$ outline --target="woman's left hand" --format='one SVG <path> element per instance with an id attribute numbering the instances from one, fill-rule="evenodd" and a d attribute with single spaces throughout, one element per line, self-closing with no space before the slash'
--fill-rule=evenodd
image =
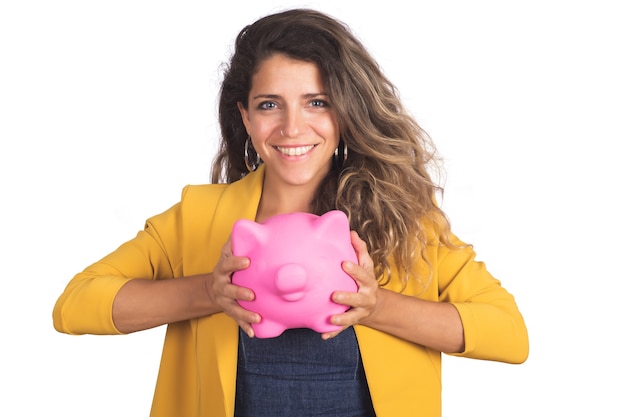
<path id="1" fill-rule="evenodd" d="M 346 328 L 353 325 L 365 323 L 376 311 L 378 304 L 378 282 L 375 276 L 373 262 L 367 250 L 367 245 L 358 235 L 355 231 L 351 231 L 351 241 L 357 255 L 358 265 L 348 261 L 342 263 L 343 270 L 353 278 L 357 284 L 358 288 L 357 292 L 353 292 L 337 291 L 333 293 L 332 298 L 334 302 L 351 307 L 351 308 L 344 313 L 331 316 L 331 323 L 342 326 L 341 330 L 332 332 L 322 333 L 322 339 L 329 339 L 334 337 Z"/>

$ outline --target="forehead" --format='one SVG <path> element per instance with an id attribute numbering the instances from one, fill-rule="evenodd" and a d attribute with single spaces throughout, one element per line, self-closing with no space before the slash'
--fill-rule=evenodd
<path id="1" fill-rule="evenodd" d="M 261 62 L 252 78 L 252 90 L 265 89 L 275 90 L 290 89 L 300 90 L 312 88 L 318 92 L 322 92 L 324 83 L 321 72 L 316 64 L 306 61 L 294 59 L 281 54 L 275 54 Z M 313 91 L 307 91 L 308 94 Z"/>

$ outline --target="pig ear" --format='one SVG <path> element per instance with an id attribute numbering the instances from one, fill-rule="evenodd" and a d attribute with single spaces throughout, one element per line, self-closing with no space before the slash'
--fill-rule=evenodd
<path id="1" fill-rule="evenodd" d="M 250 220 L 244 219 L 240 219 L 234 223 L 231 237 L 232 249 L 234 256 L 247 256 L 254 248 L 265 244 L 268 240 L 269 234 L 265 226 Z"/>
<path id="2" fill-rule="evenodd" d="M 349 234 L 350 231 L 348 218 L 342 211 L 336 210 L 331 210 L 318 218 L 315 222 L 315 226 L 316 232 L 319 236 L 330 235 L 330 236 L 335 235 Z"/>

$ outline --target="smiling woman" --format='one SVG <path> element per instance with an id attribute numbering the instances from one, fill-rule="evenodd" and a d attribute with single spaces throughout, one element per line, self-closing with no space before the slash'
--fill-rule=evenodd
<path id="1" fill-rule="evenodd" d="M 276 214 L 298 211 L 309 211 L 315 192 L 332 167 L 332 157 L 339 144 L 339 129 L 335 114 L 325 90 L 324 81 L 316 64 L 293 59 L 280 52 L 264 60 L 252 78 L 252 87 L 247 101 L 238 103 L 243 123 L 257 153 L 266 164 L 264 187 L 267 191 L 262 195 L 256 221 L 262 221 Z M 309 195 L 309 199 L 294 199 L 293 195 Z"/>
<path id="2" fill-rule="evenodd" d="M 441 415 L 441 353 L 509 363 L 524 363 L 528 354 L 528 338 L 524 320 L 512 295 L 476 260 L 472 247 L 457 239 L 435 197 L 441 190 L 428 174 L 437 162 L 435 146 L 405 109 L 393 84 L 386 78 L 371 55 L 343 23 L 326 14 L 306 9 L 294 9 L 269 15 L 241 29 L 221 87 L 219 107 L 221 142 L 213 167 L 212 184 L 185 187 L 181 200 L 164 213 L 151 217 L 137 236 L 75 276 L 54 305 L 54 328 L 63 333 L 123 334 L 168 325 L 151 416 L 273 417 L 287 415 L 391 417 Z M 232 283 L 233 273 L 249 268 L 250 259 L 233 255 L 230 238 L 233 225 L 240 219 L 262 222 L 279 214 L 298 212 L 322 214 L 339 209 L 347 215 L 351 227 L 350 241 L 358 262 L 345 260 L 341 268 L 356 282 L 356 291 L 334 290 L 331 301 L 346 307 L 329 317 L 334 329 L 320 334 L 308 329 L 290 329 L 272 339 L 255 338 L 253 326 L 264 320 L 259 313 L 243 308 L 239 302 L 255 300 L 253 290 Z"/>

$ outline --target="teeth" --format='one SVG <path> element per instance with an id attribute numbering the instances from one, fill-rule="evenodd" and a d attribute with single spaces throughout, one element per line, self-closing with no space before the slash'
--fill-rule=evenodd
<path id="1" fill-rule="evenodd" d="M 304 154 L 310 151 L 314 146 L 315 145 L 307 145 L 309 146 L 291 147 L 285 147 L 285 148 L 278 146 L 277 149 L 282 153 L 289 156 L 299 156 Z"/>

